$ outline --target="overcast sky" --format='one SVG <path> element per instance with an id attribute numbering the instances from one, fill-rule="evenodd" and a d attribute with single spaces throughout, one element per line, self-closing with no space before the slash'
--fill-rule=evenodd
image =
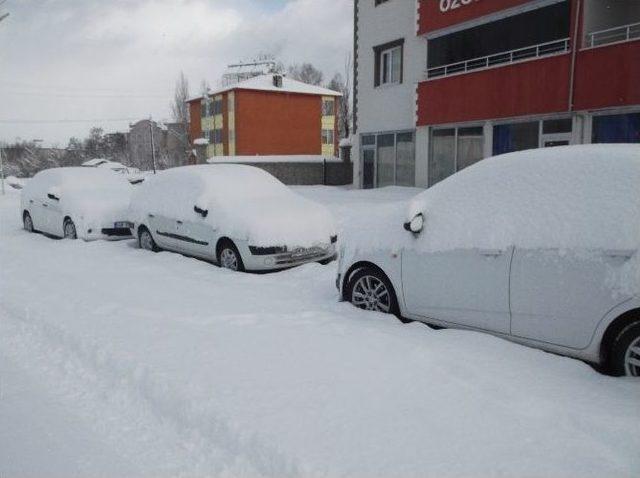
<path id="1" fill-rule="evenodd" d="M 156 119 L 170 119 L 169 105 L 177 77 L 182 69 L 190 81 L 191 94 L 197 93 L 203 78 L 214 87 L 229 63 L 251 59 L 261 52 L 273 53 L 283 64 L 311 62 L 322 70 L 327 78 L 344 70 L 344 58 L 352 49 L 352 16 L 353 0 L 7 0 L 0 8 L 0 12 L 9 12 L 10 16 L 0 23 L 0 141 L 13 141 L 18 137 L 25 139 L 42 139 L 48 144 L 66 145 L 70 136 L 84 138 L 93 125 L 104 127 L 106 132 L 127 130 L 130 120 L 152 116 Z"/>

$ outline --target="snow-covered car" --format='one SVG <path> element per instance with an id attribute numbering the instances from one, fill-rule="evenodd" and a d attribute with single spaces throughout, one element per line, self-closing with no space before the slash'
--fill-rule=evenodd
<path id="1" fill-rule="evenodd" d="M 241 165 L 221 164 L 179 167 L 160 172 L 137 187 L 132 197 L 131 213 L 140 247 L 149 250 L 165 249 L 213 261 L 226 268 L 241 271 L 259 271 L 283 269 L 311 262 L 329 263 L 335 258 L 337 237 L 333 217 L 325 207 L 295 193 L 267 172 L 255 167 Z"/>
<path id="2" fill-rule="evenodd" d="M 122 239 L 131 237 L 132 224 L 127 217 L 131 194 L 133 188 L 125 178 L 106 169 L 79 167 L 52 168 L 40 172 L 27 182 L 21 192 L 21 207 L 24 229 L 30 232 L 40 232 L 54 236 L 73 239 L 80 238 L 85 240 L 106 239 Z"/>
<path id="3" fill-rule="evenodd" d="M 591 145 L 551 148 L 513 153 L 483 160 L 416 196 L 410 203 L 407 216 L 386 227 L 390 231 L 381 243 L 380 238 L 363 238 L 359 244 L 349 244 L 341 253 L 337 283 L 342 298 L 361 308 L 395 314 L 401 318 L 420 321 L 438 326 L 466 328 L 488 332 L 520 343 L 594 363 L 616 375 L 640 376 L 640 149 L 640 145 Z"/>

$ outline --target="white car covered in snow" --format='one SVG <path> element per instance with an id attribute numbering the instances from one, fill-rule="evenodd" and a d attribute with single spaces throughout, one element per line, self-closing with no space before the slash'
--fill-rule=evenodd
<path id="1" fill-rule="evenodd" d="M 131 229 L 133 225 L 127 218 L 131 193 L 133 188 L 123 176 L 117 175 L 106 169 L 79 167 L 52 168 L 40 172 L 27 182 L 21 192 L 21 210 L 24 229 L 30 232 L 40 232 L 54 236 L 73 239 L 80 238 L 85 240 L 106 239 L 119 239 L 131 237 Z"/>
<path id="2" fill-rule="evenodd" d="M 592 145 L 541 149 L 503 155 L 481 161 L 416 196 L 410 205 L 407 216 L 388 226 L 391 233 L 386 237 L 365 239 L 359 244 L 349 244 L 341 255 L 337 284 L 342 297 L 360 308 L 385 312 L 439 326 L 468 328 L 492 333 L 524 344 L 598 364 L 615 375 L 640 376 L 640 145 Z"/>
<path id="3" fill-rule="evenodd" d="M 249 166 L 220 164 L 180 167 L 161 172 L 146 181 L 136 189 L 131 201 L 131 215 L 135 224 L 135 230 L 141 248 L 155 251 L 164 249 L 217 262 L 220 266 L 234 270 L 259 271 L 283 269 L 310 262 L 329 262 L 335 258 L 337 237 L 333 217 L 325 207 L 298 195 L 275 178 L 261 169 Z"/>

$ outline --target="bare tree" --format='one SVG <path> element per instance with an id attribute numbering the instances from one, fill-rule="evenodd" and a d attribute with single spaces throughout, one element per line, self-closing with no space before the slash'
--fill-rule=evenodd
<path id="1" fill-rule="evenodd" d="M 171 106 L 172 115 L 175 122 L 183 125 L 185 132 L 188 128 L 189 118 L 189 111 L 187 101 L 189 98 L 189 86 L 188 81 L 183 72 L 181 71 L 175 87 L 174 96 Z"/>
<path id="2" fill-rule="evenodd" d="M 323 73 L 312 65 L 311 63 L 304 63 L 300 65 L 298 64 L 291 65 L 288 69 L 288 76 L 296 80 L 309 84 L 314 85 L 318 85 L 322 84 L 323 78 Z"/>
<path id="3" fill-rule="evenodd" d="M 338 102 L 339 124 L 339 130 L 342 138 L 346 138 L 350 137 L 352 119 L 351 96 L 351 67 L 352 69 L 351 55 L 347 54 L 345 61 L 345 67 L 344 76 L 337 72 L 327 86 L 330 89 L 341 93 L 342 95 Z"/>

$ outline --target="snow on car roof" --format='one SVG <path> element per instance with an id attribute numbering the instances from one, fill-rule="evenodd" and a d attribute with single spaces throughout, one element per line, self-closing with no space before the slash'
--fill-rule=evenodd
<path id="1" fill-rule="evenodd" d="M 128 181 L 125 180 L 123 176 L 114 174 L 111 170 L 102 168 L 86 167 L 63 167 L 59 168 L 54 168 L 42 171 L 36 174 L 33 179 L 28 184 L 34 187 L 40 184 L 44 186 L 57 186 L 65 189 L 76 190 L 102 188 L 116 188 L 129 187 Z"/>
<path id="2" fill-rule="evenodd" d="M 581 145 L 531 150 L 507 154 L 483 160 L 439 183 L 414 198 L 408 212 L 408 219 L 419 213 L 425 214 L 425 225 L 420 247 L 432 250 L 441 250 L 476 247 L 483 248 L 503 248 L 511 246 L 531 248 L 637 249 L 640 243 L 640 145 Z"/>
<path id="3" fill-rule="evenodd" d="M 217 164 L 215 165 L 194 165 L 168 169 L 158 174 L 158 179 L 184 183 L 184 186 L 192 188 L 200 184 L 210 197 L 217 199 L 227 199 L 241 196 L 256 197 L 268 195 L 279 195 L 292 194 L 289 189 L 272 175 L 257 167 L 235 164 Z"/>

